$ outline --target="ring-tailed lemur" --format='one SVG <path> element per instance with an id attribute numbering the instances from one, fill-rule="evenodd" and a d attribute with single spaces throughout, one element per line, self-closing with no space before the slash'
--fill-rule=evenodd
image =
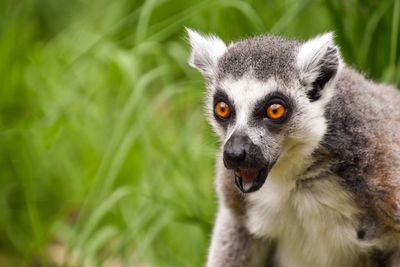
<path id="1" fill-rule="evenodd" d="M 207 83 L 207 107 L 210 122 L 223 144 L 217 158 L 216 184 L 219 206 L 207 262 L 208 267 L 231 266 L 330 267 L 377 266 L 400 266 L 400 93 L 393 87 L 374 83 L 343 63 L 331 33 L 323 34 L 304 43 L 274 36 L 266 36 L 247 39 L 226 46 L 223 41 L 213 35 L 203 36 L 192 30 L 188 30 L 192 53 L 188 62 L 201 72 Z"/>

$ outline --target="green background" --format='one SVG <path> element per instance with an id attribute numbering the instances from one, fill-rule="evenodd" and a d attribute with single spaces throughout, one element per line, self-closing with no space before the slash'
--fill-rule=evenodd
<path id="1" fill-rule="evenodd" d="M 202 266 L 205 260 L 216 204 L 213 188 L 213 160 L 218 143 L 203 115 L 203 82 L 201 76 L 186 64 L 189 51 L 184 26 L 204 32 L 216 33 L 228 43 L 236 39 L 267 33 L 279 34 L 304 40 L 322 32 L 333 31 L 347 63 L 364 72 L 368 77 L 400 86 L 400 48 L 399 31 L 400 1 L 356 0 L 329 1 L 291 0 L 242 1 L 238 0 L 151 0 L 145 1 L 131 0 L 105 1 L 73 0 L 67 1 L 45 0 L 0 0 L 0 266 Z"/>

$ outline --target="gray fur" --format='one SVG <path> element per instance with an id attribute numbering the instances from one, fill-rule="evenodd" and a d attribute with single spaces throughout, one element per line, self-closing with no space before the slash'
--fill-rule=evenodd
<path id="1" fill-rule="evenodd" d="M 337 83 L 335 95 L 328 105 L 325 114 L 330 123 L 330 127 L 322 142 L 322 148 L 327 150 L 331 158 L 332 163 L 331 170 L 342 178 L 341 182 L 347 189 L 351 191 L 359 203 L 375 217 L 389 216 L 385 219 L 387 224 L 397 228 L 400 223 L 399 203 L 400 191 L 400 97 L 397 90 L 388 86 L 379 85 L 367 80 L 349 67 L 343 71 Z M 393 209 L 387 214 L 385 205 L 393 205 Z"/>
<path id="2" fill-rule="evenodd" d="M 338 48 L 326 36 L 311 45 L 310 62 L 305 63 L 310 69 L 299 66 L 298 56 L 304 47 L 303 43 L 272 36 L 247 39 L 230 45 L 223 55 L 218 54 L 217 70 L 213 70 L 213 77 L 208 76 L 208 107 L 212 115 L 213 104 L 212 98 L 217 89 L 226 92 L 235 107 L 243 105 L 237 116 L 241 118 L 226 122 L 223 128 L 212 116 L 209 120 L 222 140 L 221 147 L 237 131 L 246 132 L 268 161 L 279 159 L 267 177 L 266 183 L 255 193 L 243 194 L 235 187 L 233 171 L 225 168 L 222 158 L 223 151 L 218 152 L 216 181 L 219 209 L 207 266 L 211 267 L 228 266 L 278 266 L 287 267 L 310 266 L 342 266 L 346 267 L 369 266 L 400 267 L 400 94 L 395 88 L 370 81 L 353 69 L 342 65 Z M 290 118 L 280 126 L 271 128 L 255 115 L 252 105 L 263 101 L 269 94 L 259 96 L 251 90 L 264 90 L 285 95 L 289 100 L 291 108 Z M 320 236 L 323 243 L 313 243 Z M 264 84 L 274 88 L 260 89 Z M 311 252 L 319 250 L 320 254 L 306 254 Z M 335 240 L 344 246 L 332 244 Z M 206 51 L 212 51 L 212 46 L 208 46 Z M 253 101 L 248 105 L 243 104 L 247 101 Z M 292 235 L 294 241 L 288 243 Z M 302 76 L 308 79 L 305 84 Z"/>
<path id="3" fill-rule="evenodd" d="M 249 267 L 265 266 L 267 264 L 272 267 L 273 259 L 274 246 L 272 242 L 258 238 L 254 238 L 242 224 L 239 218 L 230 213 L 233 211 L 227 209 L 219 212 L 219 215 L 217 219 L 218 225 L 222 225 L 223 229 L 214 229 L 214 235 L 213 242 L 210 253 L 212 253 L 209 258 L 210 258 L 209 265 L 217 267 L 229 266 L 230 267 L 240 267 L 244 266 Z M 223 257 L 219 257 L 219 255 L 226 255 Z"/>
<path id="4" fill-rule="evenodd" d="M 290 41 L 281 37 L 265 36 L 263 37 L 256 37 L 238 42 L 229 47 L 228 50 L 219 61 L 218 65 L 219 75 L 220 79 L 229 75 L 231 75 L 236 79 L 241 77 L 250 70 L 253 70 L 256 78 L 262 80 L 266 80 L 272 76 L 281 78 L 284 81 L 295 75 L 294 62 L 295 51 L 298 49 L 299 43 L 295 41 Z"/>

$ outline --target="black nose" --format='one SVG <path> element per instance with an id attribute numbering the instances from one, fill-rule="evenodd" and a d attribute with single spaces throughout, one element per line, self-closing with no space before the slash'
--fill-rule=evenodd
<path id="1" fill-rule="evenodd" d="M 228 140 L 225 145 L 224 147 L 223 158 L 226 168 L 231 169 L 236 169 L 240 167 L 245 160 L 250 148 L 252 143 L 250 139 L 247 135 L 239 135 L 233 134 Z"/>

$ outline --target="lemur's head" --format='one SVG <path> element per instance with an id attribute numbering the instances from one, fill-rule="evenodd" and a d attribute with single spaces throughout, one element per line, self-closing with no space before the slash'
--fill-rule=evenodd
<path id="1" fill-rule="evenodd" d="M 338 49 L 333 42 L 331 33 L 325 34 L 303 43 L 274 36 L 257 37 L 230 44 L 227 48 L 222 40 L 214 36 L 203 36 L 191 30 L 187 30 L 192 49 L 189 64 L 200 71 L 206 80 L 207 88 L 207 107 L 210 122 L 223 143 L 223 161 L 226 168 L 231 170 L 237 186 L 244 193 L 252 192 L 261 188 L 270 172 L 277 171 L 282 177 L 287 173 L 292 173 L 299 169 L 319 144 L 327 128 L 324 116 L 324 108 L 333 93 L 333 86 L 342 64 Z"/>

